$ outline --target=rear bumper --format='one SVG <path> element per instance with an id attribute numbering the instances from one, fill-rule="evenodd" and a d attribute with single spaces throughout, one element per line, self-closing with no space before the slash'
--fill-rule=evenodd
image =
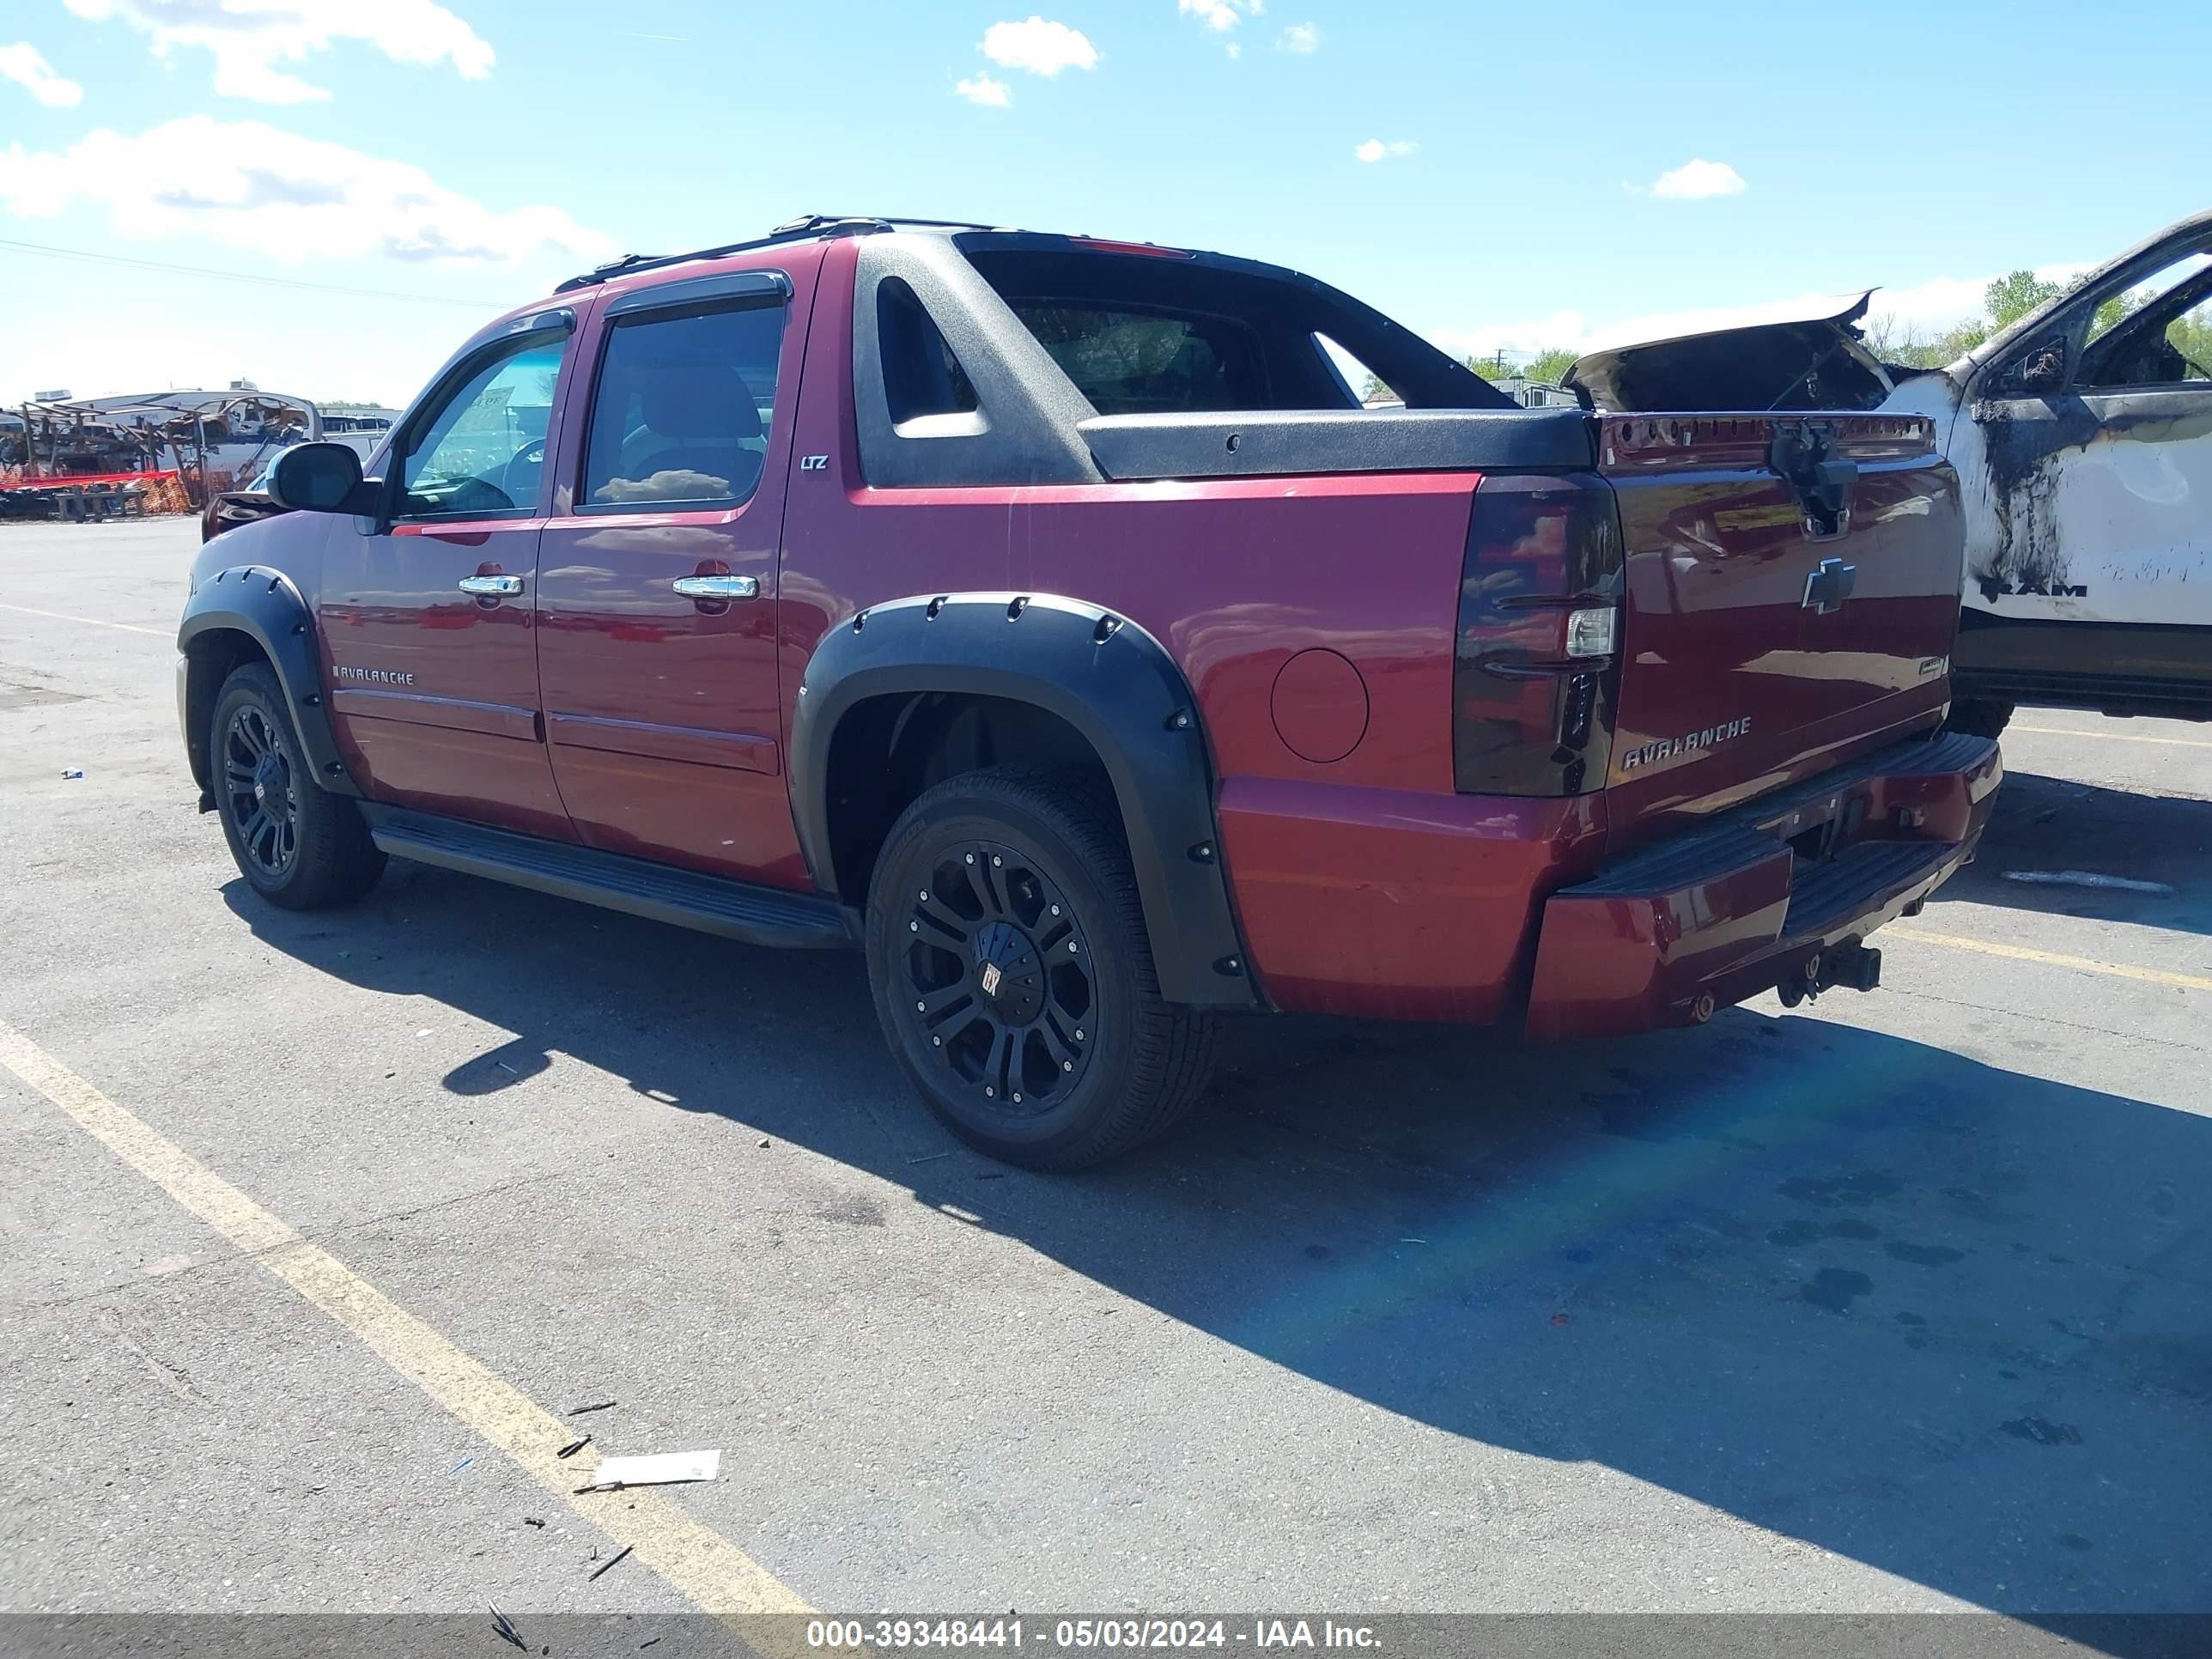
<path id="1" fill-rule="evenodd" d="M 1692 833 L 1650 845 L 1603 869 L 1595 878 L 1554 892 L 1543 908 L 1527 1017 L 1528 1035 L 1540 1039 L 1602 1036 L 1700 1022 L 1714 1011 L 1795 979 L 1814 957 L 1856 942 L 1923 900 L 1968 860 L 1986 823 L 2003 770 L 1995 742 L 1955 735 L 1901 744 L 1739 808 Z"/>

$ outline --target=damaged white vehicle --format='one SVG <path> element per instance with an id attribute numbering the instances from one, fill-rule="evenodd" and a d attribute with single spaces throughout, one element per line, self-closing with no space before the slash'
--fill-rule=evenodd
<path id="1" fill-rule="evenodd" d="M 1943 369 L 1924 370 L 1880 362 L 1856 327 L 1869 298 L 1837 314 L 1738 328 L 1592 353 L 1565 379 L 1601 409 L 1620 411 L 1858 410 L 1929 416 L 1960 483 L 1965 535 L 1961 623 L 1954 659 L 1954 726 L 1996 736 L 2018 703 L 2067 706 L 2107 713 L 2212 720 L 2212 212 L 2182 221 L 2117 258 Z"/>

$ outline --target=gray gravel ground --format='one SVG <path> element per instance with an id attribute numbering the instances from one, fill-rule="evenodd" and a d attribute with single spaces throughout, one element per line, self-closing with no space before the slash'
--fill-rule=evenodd
<path id="1" fill-rule="evenodd" d="M 906 1096 L 876 1033 L 856 958 L 767 954 L 407 865 L 355 910 L 290 915 L 253 901 L 192 799 L 174 726 L 171 640 L 193 525 L 0 529 L 0 1018 L 545 1407 L 617 1398 L 593 1423 L 604 1450 L 725 1449 L 721 1479 L 676 1501 L 821 1608 L 1112 1608 L 2212 1610 L 2212 727 L 2029 710 L 2005 745 L 2013 779 L 1981 860 L 1887 945 L 1887 988 L 1789 1013 L 1763 999 L 1693 1032 L 1543 1050 L 1481 1032 L 1282 1020 L 1244 1024 L 1204 1120 L 1135 1160 L 1075 1180 L 1012 1173 L 955 1147 Z M 17 1610 L 647 1610 L 687 1604 L 635 1563 L 586 1581 L 611 1540 L 13 1076 L 0 1070 L 1 1606 Z M 2166 894 L 2009 881 L 2019 871 L 2100 872 L 2165 884 Z"/>

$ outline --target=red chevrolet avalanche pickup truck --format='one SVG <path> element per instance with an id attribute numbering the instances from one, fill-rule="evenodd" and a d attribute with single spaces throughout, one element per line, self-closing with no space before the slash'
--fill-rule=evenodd
<path id="1" fill-rule="evenodd" d="M 904 221 L 813 218 L 750 244 L 605 266 L 483 330 L 457 352 L 368 465 L 332 444 L 292 450 L 271 482 L 283 515 L 239 526 L 202 550 L 180 630 L 180 714 L 193 774 L 248 883 L 275 904 L 310 908 L 359 896 L 393 854 L 768 945 L 863 946 L 889 1044 L 927 1104 L 971 1144 L 1034 1167 L 1079 1167 L 1159 1132 L 1201 1092 L 1220 1017 L 1258 1009 L 1521 1025 L 1541 1039 L 1695 1024 L 1749 994 L 1875 984 L 1869 932 L 1918 905 L 1971 855 L 2002 775 L 1990 740 L 1943 734 L 1961 545 L 1956 487 L 1924 418 L 1875 414 L 1636 414 L 1523 409 L 1367 306 L 1285 269 L 1169 247 Z M 1345 377 L 1368 370 L 1404 407 L 1365 410 Z"/>

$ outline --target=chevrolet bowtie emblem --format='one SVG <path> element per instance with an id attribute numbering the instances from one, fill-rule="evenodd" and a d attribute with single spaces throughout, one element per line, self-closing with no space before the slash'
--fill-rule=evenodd
<path id="1" fill-rule="evenodd" d="M 1824 559 L 1816 569 L 1808 574 L 1802 605 L 1823 616 L 1840 608 L 1853 592 L 1856 580 L 1856 567 L 1833 557 Z"/>

